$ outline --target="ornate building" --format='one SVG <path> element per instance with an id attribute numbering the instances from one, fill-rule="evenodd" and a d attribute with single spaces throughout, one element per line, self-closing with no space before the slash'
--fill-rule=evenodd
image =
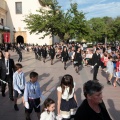
<path id="1" fill-rule="evenodd" d="M 13 44 L 13 42 L 20 43 L 31 43 L 43 45 L 46 44 L 51 45 L 53 42 L 52 38 L 49 36 L 48 36 L 43 39 L 38 39 L 41 38 L 43 35 L 43 33 L 38 34 L 40 35 L 32 34 L 30 35 L 29 31 L 25 29 L 26 25 L 23 20 L 24 20 L 25 15 L 29 14 L 30 12 L 34 14 L 36 13 L 36 9 L 37 10 L 41 7 L 43 7 L 40 4 L 39 0 L 19 0 L 21 1 L 15 0 L 6 0 L 7 6 L 7 16 L 6 23 L 10 28 L 10 39 Z M 58 42 L 59 40 L 56 36 L 54 39 L 54 42 Z M 45 6 L 44 9 L 47 9 Z"/>
<path id="2" fill-rule="evenodd" d="M 11 28 L 7 27 L 7 21 L 6 23 L 7 17 L 7 5 L 5 0 L 0 0 L 0 43 L 9 42 L 10 42 L 10 29 Z"/>

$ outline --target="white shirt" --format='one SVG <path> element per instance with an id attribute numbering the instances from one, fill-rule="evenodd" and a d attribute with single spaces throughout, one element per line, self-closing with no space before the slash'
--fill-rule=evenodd
<path id="1" fill-rule="evenodd" d="M 7 72 L 6 74 L 9 75 L 9 60 L 7 59 L 5 59 L 5 64 Z M 8 64 L 7 66 L 7 62 L 8 60 Z"/>
<path id="2" fill-rule="evenodd" d="M 55 120 L 55 116 L 54 112 L 49 112 L 45 111 L 41 113 L 40 120 Z"/>
<path id="3" fill-rule="evenodd" d="M 66 87 L 63 94 L 62 95 L 62 99 L 66 99 L 65 100 L 73 98 L 75 90 L 75 84 L 74 82 L 74 87 L 71 94 L 69 94 L 69 87 Z M 62 93 L 62 89 L 60 85 L 58 88 L 57 86 L 57 90 Z"/>

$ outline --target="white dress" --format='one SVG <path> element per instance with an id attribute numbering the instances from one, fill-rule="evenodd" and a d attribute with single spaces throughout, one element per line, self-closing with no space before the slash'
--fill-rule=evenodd
<path id="1" fill-rule="evenodd" d="M 41 113 L 40 120 L 55 120 L 55 116 L 54 112 L 48 112 L 46 109 L 45 111 Z"/>

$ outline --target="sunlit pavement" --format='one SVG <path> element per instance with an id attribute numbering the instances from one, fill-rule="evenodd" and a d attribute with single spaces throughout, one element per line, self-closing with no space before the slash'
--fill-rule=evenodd
<path id="1" fill-rule="evenodd" d="M 72 64 L 70 61 L 67 64 L 67 70 L 64 70 L 63 63 L 57 59 L 54 60 L 54 65 L 51 65 L 50 58 L 47 58 L 46 62 L 44 64 L 43 61 L 36 60 L 34 56 L 35 56 L 33 52 L 28 53 L 24 51 L 23 52 L 23 60 L 21 63 L 23 66 L 23 71 L 25 74 L 26 80 L 29 81 L 29 73 L 33 71 L 38 72 L 39 76 L 39 78 L 38 80 L 40 84 L 41 89 L 43 96 L 44 96 L 42 102 L 41 100 L 41 105 L 47 97 L 52 98 L 56 103 L 57 105 L 57 93 L 56 88 L 60 83 L 62 76 L 66 74 L 71 74 L 76 84 L 76 92 L 78 103 L 80 104 L 84 98 L 83 92 L 82 88 L 85 81 L 92 80 L 92 74 L 91 67 L 84 66 L 80 68 L 80 75 L 79 75 L 76 73 Z M 100 69 L 99 68 L 98 78 L 99 82 L 103 84 L 104 85 L 103 94 L 103 99 L 107 108 L 108 111 L 113 119 L 114 120 L 120 120 L 120 87 L 118 84 L 116 88 L 111 85 L 107 85 L 106 73 Z M 8 92 L 6 89 L 6 97 L 2 97 L 1 92 L 0 95 L 0 120 L 25 120 L 24 109 L 24 107 L 22 103 L 21 98 L 19 98 L 18 103 L 19 110 L 17 113 L 14 109 L 14 102 L 10 101 L 8 98 Z M 13 58 L 15 62 L 16 64 L 17 62 L 18 56 L 16 52 L 11 52 L 10 50 L 11 56 L 11 58 Z M 37 118 L 35 113 L 34 111 L 31 115 L 32 120 L 37 120 Z"/>

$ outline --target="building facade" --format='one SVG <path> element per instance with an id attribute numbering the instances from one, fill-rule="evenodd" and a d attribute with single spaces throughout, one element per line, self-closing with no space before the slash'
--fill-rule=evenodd
<path id="1" fill-rule="evenodd" d="M 33 44 L 31 43 L 42 45 L 46 44 L 49 45 L 53 44 L 53 38 L 49 37 L 51 36 L 47 36 L 43 39 L 39 39 L 42 37 L 44 33 L 40 33 L 39 35 L 34 34 L 30 34 L 28 30 L 25 29 L 26 25 L 24 21 L 23 21 L 25 17 L 26 14 L 27 16 L 30 12 L 34 14 L 36 13 L 36 9 L 37 10 L 41 7 L 42 7 L 39 2 L 39 0 L 28 0 L 30 1 L 26 0 L 6 0 L 7 8 L 7 16 L 6 23 L 10 28 L 10 37 L 11 43 L 28 43 Z M 59 42 L 59 38 L 58 37 L 54 37 L 54 42 Z M 46 9 L 48 8 L 43 8 Z"/>
<path id="2" fill-rule="evenodd" d="M 0 43 L 5 43 L 10 41 L 10 29 L 7 25 L 7 5 L 5 0 L 0 0 Z"/>

